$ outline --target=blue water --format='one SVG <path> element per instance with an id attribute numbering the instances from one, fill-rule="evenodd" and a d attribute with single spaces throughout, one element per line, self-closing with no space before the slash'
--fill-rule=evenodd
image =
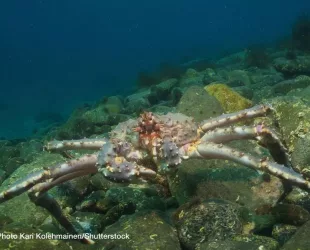
<path id="1" fill-rule="evenodd" d="M 270 43 L 290 33 L 292 24 L 301 13 L 310 10 L 310 1 L 304 0 L 268 0 L 224 0 L 211 1 L 199 0 L 161 0 L 153 1 L 137 0 L 133 1 L 73 0 L 2 0 L 0 4 L 0 113 L 1 117 L 0 130 L 0 137 L 16 138 L 30 135 L 34 126 L 33 116 L 41 112 L 51 111 L 60 113 L 65 116 L 84 102 L 93 102 L 106 95 L 125 94 L 134 90 L 137 73 L 142 70 L 153 70 L 162 62 L 179 63 L 184 58 L 212 58 L 229 51 L 241 50 L 252 44 Z"/>

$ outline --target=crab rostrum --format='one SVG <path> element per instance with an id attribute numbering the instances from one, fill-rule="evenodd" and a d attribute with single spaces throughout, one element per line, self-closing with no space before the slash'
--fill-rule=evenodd
<path id="1" fill-rule="evenodd" d="M 163 115 L 157 115 L 150 112 L 145 112 L 136 120 L 132 119 L 117 125 L 110 133 L 110 138 L 71 140 L 50 142 L 45 146 L 46 150 L 56 152 L 69 150 L 86 149 L 96 150 L 96 153 L 85 155 L 78 159 L 73 159 L 65 163 L 50 167 L 30 175 L 0 194 L 0 203 L 27 191 L 31 200 L 37 205 L 46 208 L 69 233 L 80 234 L 82 229 L 73 223 L 64 215 L 55 199 L 46 192 L 53 187 L 62 183 L 81 176 L 100 172 L 109 180 L 119 182 L 131 182 L 138 179 L 149 180 L 177 168 L 183 160 L 191 158 L 218 159 L 229 160 L 257 170 L 265 172 L 278 177 L 293 185 L 309 190 L 310 184 L 301 174 L 296 172 L 291 168 L 286 149 L 274 132 L 262 124 L 250 126 L 231 126 L 233 124 L 257 117 L 264 116 L 271 110 L 270 106 L 260 105 L 236 113 L 226 114 L 197 123 L 191 117 L 178 113 L 170 113 Z M 269 149 L 274 161 L 264 158 L 260 159 L 222 144 L 234 140 L 249 140 L 258 140 L 260 145 Z M 156 168 L 147 168 L 145 163 L 151 161 L 156 164 Z M 88 239 L 83 239 L 84 242 L 93 243 Z"/>

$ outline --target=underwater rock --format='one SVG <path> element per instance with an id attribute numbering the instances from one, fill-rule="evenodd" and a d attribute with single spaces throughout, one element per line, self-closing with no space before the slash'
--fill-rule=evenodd
<path id="1" fill-rule="evenodd" d="M 296 232 L 298 229 L 298 227 L 292 225 L 282 224 L 276 224 L 273 228 L 272 233 L 272 237 L 278 241 L 280 245 L 281 246 L 285 244 Z"/>
<path id="2" fill-rule="evenodd" d="M 272 87 L 270 86 L 263 86 L 265 87 L 255 86 L 253 84 L 253 98 L 251 99 L 253 103 L 262 103 L 265 99 L 269 99 L 274 97 L 274 92 L 273 94 Z"/>
<path id="3" fill-rule="evenodd" d="M 1 184 L 5 179 L 6 175 L 6 171 L 5 171 L 1 169 L 0 170 L 0 186 Z"/>
<path id="4" fill-rule="evenodd" d="M 161 114 L 165 114 L 171 112 L 176 112 L 174 111 L 175 109 L 174 107 L 170 107 L 162 105 L 154 105 L 153 107 L 149 109 L 152 112 Z"/>
<path id="5" fill-rule="evenodd" d="M 25 225 L 39 226 L 49 215 L 47 211 L 42 208 L 37 206 L 31 202 L 26 192 L 0 205 L 0 210 L 2 214 L 10 217 L 14 222 L 18 222 Z M 11 176 L 3 182 L 0 188 L 0 191 L 4 191 L 16 181 L 23 178 L 29 174 L 36 171 L 41 170 L 45 167 L 55 165 L 61 162 L 64 162 L 64 158 L 62 156 L 55 154 L 51 154 L 46 152 L 42 152 L 34 161 L 28 164 L 24 164 L 11 174 Z"/>
<path id="6" fill-rule="evenodd" d="M 4 147 L 5 146 L 12 146 L 12 142 L 8 140 L 2 140 L 1 138 L 0 143 L 0 148 Z"/>
<path id="7" fill-rule="evenodd" d="M 297 167 L 297 168 L 301 168 L 305 170 L 310 170 L 310 129 L 308 126 L 308 132 L 301 136 L 302 137 L 297 138 L 294 144 L 294 150 L 292 153 L 292 157 L 291 155 L 293 165 Z M 307 124 L 310 125 L 310 118 L 308 121 L 307 119 Z"/>
<path id="8" fill-rule="evenodd" d="M 144 250 L 145 249 L 168 249 L 181 250 L 180 244 L 176 233 L 174 228 L 169 224 L 168 224 L 164 218 L 166 216 L 157 211 L 152 211 L 149 210 L 145 211 L 137 212 L 134 214 L 121 217 L 119 221 L 108 227 L 103 233 L 108 234 L 128 234 L 130 239 L 122 240 L 108 240 L 107 245 L 108 249 Z"/>
<path id="9" fill-rule="evenodd" d="M 161 210 L 165 210 L 165 202 L 158 195 L 155 190 L 151 188 L 149 188 L 135 187 L 137 188 L 125 186 L 127 187 L 113 187 L 109 189 L 106 193 L 105 199 L 115 204 L 122 203 L 126 203 L 131 202 L 135 205 L 137 210 L 152 209 Z"/>
<path id="10" fill-rule="evenodd" d="M 296 233 L 285 243 L 281 249 L 286 250 L 297 250 L 295 249 L 304 250 L 308 250 L 309 248 L 309 244 L 310 226 L 310 221 L 309 221 L 306 223 L 298 229 Z"/>
<path id="11" fill-rule="evenodd" d="M 119 105 L 111 104 L 105 104 L 104 107 L 107 114 L 111 115 L 115 115 L 119 114 L 122 110 L 121 107 L 117 106 Z"/>
<path id="12" fill-rule="evenodd" d="M 289 204 L 277 204 L 276 206 L 272 208 L 272 213 L 275 217 L 278 223 L 282 223 L 287 224 L 298 226 L 302 225 L 310 219 L 310 215 L 308 211 L 300 206 L 299 205 Z"/>
<path id="13" fill-rule="evenodd" d="M 257 87 L 258 89 L 263 87 L 264 86 L 272 86 L 282 81 L 284 81 L 284 78 L 282 74 L 273 69 L 267 69 L 269 70 L 256 68 L 256 69 L 251 71 L 251 75 L 252 85 L 257 85 Z"/>
<path id="14" fill-rule="evenodd" d="M 213 82 L 224 82 L 227 77 L 227 71 L 225 70 L 221 70 L 219 69 L 215 71 L 214 69 L 208 68 L 201 72 L 204 74 L 203 84 L 205 85 L 209 84 Z"/>
<path id="15" fill-rule="evenodd" d="M 236 87 L 232 88 L 233 90 L 234 91 L 241 95 L 242 96 L 248 99 L 249 100 L 251 100 L 253 97 L 254 93 L 253 89 L 246 86 L 241 86 L 243 87 Z"/>
<path id="16" fill-rule="evenodd" d="M 171 97 L 171 92 L 173 88 L 177 85 L 178 81 L 177 79 L 173 78 L 162 82 L 156 85 L 151 86 L 150 89 L 150 93 L 147 97 L 147 98 L 151 105 L 157 104 L 158 103 L 162 101 L 166 101 L 170 99 Z"/>
<path id="17" fill-rule="evenodd" d="M 142 110 L 143 111 L 151 106 L 150 101 L 149 103 L 148 97 L 150 94 L 151 93 L 149 89 L 147 89 L 131 95 L 126 97 L 124 102 L 125 110 L 127 113 L 132 114 L 140 114 Z"/>
<path id="18" fill-rule="evenodd" d="M 120 187 L 124 185 L 121 183 L 117 183 L 109 181 L 109 180 L 102 175 L 102 173 L 97 173 L 89 178 L 91 185 L 97 190 L 101 190 L 105 191 L 111 188 L 112 187 Z"/>
<path id="19" fill-rule="evenodd" d="M 98 213 L 86 212 L 77 211 L 72 214 L 72 215 L 75 219 L 82 227 L 84 232 L 87 233 L 96 234 L 101 233 L 100 228 L 101 227 L 100 223 L 104 216 L 104 215 Z"/>
<path id="20" fill-rule="evenodd" d="M 150 89 L 141 89 L 140 91 L 136 92 L 135 93 L 130 95 L 125 98 L 124 102 L 126 103 L 134 101 L 140 99 L 147 99 L 147 97 L 150 93 Z"/>
<path id="21" fill-rule="evenodd" d="M 113 126 L 118 124 L 131 118 L 129 117 L 131 116 L 124 114 L 113 114 L 115 115 L 110 115 L 106 116 L 106 120 L 103 125 Z M 97 133 L 98 135 L 98 132 Z"/>
<path id="22" fill-rule="evenodd" d="M 181 244 L 187 249 L 197 249 L 202 242 L 207 242 L 217 240 L 221 241 L 232 238 L 234 236 L 242 233 L 244 224 L 244 220 L 242 216 L 242 209 L 239 205 L 229 202 L 221 200 L 210 200 L 204 201 L 196 200 L 179 207 L 174 217 L 174 219 Z"/>
<path id="23" fill-rule="evenodd" d="M 214 83 L 215 84 L 206 85 L 204 89 L 211 95 L 215 97 L 221 104 L 222 107 L 227 113 L 234 112 L 241 110 L 246 109 L 252 106 L 252 102 L 249 100 L 243 97 L 224 84 Z"/>
<path id="24" fill-rule="evenodd" d="M 105 191 L 101 190 L 100 190 L 92 192 L 89 196 L 88 196 L 84 199 L 83 199 L 81 203 L 76 206 L 76 209 L 80 211 L 93 211 L 100 210 L 100 207 L 97 206 L 98 203 L 103 203 L 100 201 L 103 201 L 105 197 Z M 107 208 L 106 210 L 108 210 Z"/>
<path id="25" fill-rule="evenodd" d="M 293 96 L 301 98 L 304 100 L 310 101 L 310 86 L 307 86 L 309 87 L 303 88 L 294 89 L 288 92 L 287 95 L 288 96 Z"/>
<path id="26" fill-rule="evenodd" d="M 89 180 L 89 176 L 82 176 L 82 177 L 71 180 L 67 182 L 61 184 L 50 190 L 49 192 L 53 197 L 57 198 L 57 201 L 62 208 L 70 208 L 74 207 L 83 199 L 85 195 L 87 195 L 92 191 L 91 186 Z"/>
<path id="27" fill-rule="evenodd" d="M 168 96 L 172 89 L 178 84 L 178 80 L 176 78 L 172 78 L 167 80 L 166 80 L 156 85 L 156 88 L 160 90 L 160 91 L 163 95 L 164 96 Z"/>
<path id="28" fill-rule="evenodd" d="M 83 119 L 87 120 L 90 124 L 94 124 L 98 123 L 105 124 L 108 115 L 106 107 L 104 104 L 99 104 L 98 106 L 93 109 L 91 109 L 87 111 L 80 116 L 81 119 Z"/>
<path id="29" fill-rule="evenodd" d="M 227 85 L 232 87 L 241 86 L 249 86 L 252 84 L 252 80 L 250 75 L 247 71 L 243 70 L 234 70 L 229 72 L 228 72 L 227 76 L 228 78 L 228 82 L 226 83 Z"/>
<path id="30" fill-rule="evenodd" d="M 121 217 L 122 216 L 127 215 L 134 214 L 136 210 L 136 206 L 135 205 L 133 202 L 128 202 L 126 203 L 120 203 L 116 205 L 109 209 L 105 215 L 104 215 L 100 221 L 99 233 L 100 232 L 101 232 L 107 227 L 113 224 L 118 221 Z"/>
<path id="31" fill-rule="evenodd" d="M 200 244 L 200 249 L 211 250 L 217 250 L 215 249 L 222 250 L 229 250 L 251 250 L 249 249 L 257 250 L 261 250 L 259 249 L 266 250 L 275 250 L 279 249 L 279 244 L 273 239 L 268 237 L 255 235 L 239 235 L 224 241 L 218 241 L 204 242 Z"/>
<path id="32" fill-rule="evenodd" d="M 5 167 L 10 159 L 15 157 L 19 157 L 20 156 L 20 152 L 18 148 L 19 147 L 11 146 L 4 146 L 0 147 L 0 168 L 4 170 L 5 170 Z"/>
<path id="33" fill-rule="evenodd" d="M 188 68 L 185 73 L 184 76 L 188 78 L 195 77 L 196 77 L 200 76 L 200 73 L 194 69 L 192 68 Z"/>
<path id="34" fill-rule="evenodd" d="M 282 73 L 286 76 L 295 76 L 304 74 L 309 76 L 310 72 L 310 56 L 297 56 L 297 58 L 293 60 L 288 59 L 284 57 L 276 58 L 273 62 L 273 64 L 276 70 Z"/>
<path id="35" fill-rule="evenodd" d="M 20 143 L 18 146 L 20 153 L 20 157 L 25 160 L 24 161 L 28 163 L 32 161 L 35 157 L 43 151 L 43 143 L 37 140 L 31 140 L 29 141 Z"/>
<path id="36" fill-rule="evenodd" d="M 88 213 L 87 212 L 84 214 L 90 214 L 91 217 L 97 217 L 97 219 L 93 220 L 84 219 L 84 223 L 88 223 L 89 227 L 91 231 L 95 231 L 95 233 L 100 233 L 108 226 L 116 222 L 121 216 L 126 215 L 133 214 L 136 210 L 136 206 L 133 201 L 123 202 L 119 203 L 116 199 L 112 199 L 109 197 L 105 197 L 105 191 L 97 191 L 88 196 L 82 203 L 77 206 L 77 211 L 83 211 L 96 212 L 96 214 Z M 76 217 L 77 220 L 80 220 L 79 216 L 76 215 L 76 211 L 72 216 Z"/>
<path id="37" fill-rule="evenodd" d="M 310 86 L 310 78 L 309 76 L 301 75 L 295 78 L 296 79 L 285 80 L 274 85 L 273 90 L 275 94 L 286 94 L 290 91 L 294 89 L 301 88 L 305 88 L 309 86 Z"/>
<path id="38" fill-rule="evenodd" d="M 66 123 L 54 130 L 49 132 L 46 137 L 46 140 L 51 140 L 55 139 L 59 140 L 78 139 L 86 137 L 93 135 L 96 130 L 96 127 L 94 123 L 87 119 L 87 117 L 83 118 L 82 117 L 84 113 L 79 111 L 74 111 L 71 115 Z M 90 116 L 89 112 L 86 116 Z"/>
<path id="39" fill-rule="evenodd" d="M 156 104 L 162 101 L 166 101 L 172 98 L 172 89 L 178 84 L 178 80 L 174 78 L 172 78 L 155 85 L 150 88 L 151 92 L 148 96 L 148 100 L 152 106 L 153 105 Z"/>
<path id="40" fill-rule="evenodd" d="M 178 200 L 179 204 L 183 204 L 189 201 L 194 197 L 200 197 L 206 199 L 216 198 L 228 200 L 242 205 L 254 211 L 259 209 L 264 206 L 270 207 L 274 206 L 284 193 L 283 185 L 278 178 L 269 176 L 267 178 L 253 170 L 233 163 L 228 164 L 221 160 L 211 160 L 205 161 L 197 159 L 194 159 L 183 162 L 175 175 L 169 176 L 169 184 L 171 193 Z"/>
<path id="41" fill-rule="evenodd" d="M 307 192 L 299 188 L 295 187 L 293 187 L 293 190 L 285 197 L 284 202 L 290 204 L 298 205 L 310 212 L 310 194 Z"/>
<path id="42" fill-rule="evenodd" d="M 243 52 L 239 52 L 232 54 L 229 55 L 220 59 L 221 60 L 216 61 L 216 65 L 220 68 L 226 68 L 226 67 L 230 69 L 238 69 L 243 68 L 243 63 L 245 59 L 246 54 L 245 51 L 241 51 Z"/>
<path id="43" fill-rule="evenodd" d="M 204 79 L 205 77 L 203 72 L 199 72 L 193 69 L 188 69 L 182 77 L 180 81 L 180 87 L 182 88 L 186 88 L 195 85 L 204 85 Z"/>
<path id="44" fill-rule="evenodd" d="M 25 160 L 23 158 L 19 157 L 15 157 L 8 160 L 8 161 L 4 168 L 4 169 L 6 173 L 6 177 L 10 176 L 15 170 L 25 163 Z"/>
<path id="45" fill-rule="evenodd" d="M 128 115 L 122 114 L 116 113 L 118 114 L 111 114 L 107 113 L 114 111 L 108 111 L 105 104 L 99 103 L 95 108 L 87 110 L 88 111 L 77 113 L 73 113 L 68 120 L 64 125 L 57 129 L 56 135 L 56 139 L 60 140 L 77 139 L 86 137 L 90 137 L 93 135 L 99 135 L 110 131 L 112 129 L 109 127 L 115 125 L 129 118 Z M 55 137 L 50 138 L 55 140 Z"/>
<path id="46" fill-rule="evenodd" d="M 202 87 L 198 86 L 192 86 L 186 90 L 180 101 L 177 106 L 177 112 L 193 117 L 197 122 L 205 120 L 211 117 L 215 117 L 220 115 L 224 112 L 220 104 L 215 97 L 208 94 Z"/>
<path id="47" fill-rule="evenodd" d="M 182 92 L 181 88 L 176 87 L 172 89 L 171 94 L 172 103 L 173 105 L 177 105 L 182 97 L 183 93 L 183 90 Z"/>
<path id="48" fill-rule="evenodd" d="M 13 222 L 13 220 L 8 216 L 6 216 L 0 213 L 0 228 L 2 232 L 2 228 L 7 225 Z"/>
<path id="49" fill-rule="evenodd" d="M 280 128 L 282 137 L 285 142 L 289 150 L 293 155 L 298 152 L 295 149 L 296 143 L 298 140 L 298 138 L 304 138 L 309 131 L 310 125 L 310 106 L 303 101 L 299 98 L 293 97 L 280 97 L 269 100 L 269 102 L 275 111 L 274 113 Z M 294 157 L 293 166 L 300 167 L 302 171 L 304 166 L 298 165 L 298 157 Z M 307 150 L 305 147 L 303 150 Z"/>
<path id="50" fill-rule="evenodd" d="M 112 96 L 108 97 L 105 103 L 106 112 L 109 114 L 119 114 L 123 109 L 123 104 L 121 99 L 117 96 Z"/>

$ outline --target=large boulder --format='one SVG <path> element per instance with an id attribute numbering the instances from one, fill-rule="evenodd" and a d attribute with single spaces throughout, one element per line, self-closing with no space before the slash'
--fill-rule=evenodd
<path id="1" fill-rule="evenodd" d="M 182 97 L 177 106 L 177 112 L 179 112 L 192 117 L 198 122 L 205 120 L 211 117 L 215 117 L 220 115 L 223 113 L 223 109 L 217 99 L 206 92 L 203 87 L 197 86 L 192 86 L 186 90 Z"/>

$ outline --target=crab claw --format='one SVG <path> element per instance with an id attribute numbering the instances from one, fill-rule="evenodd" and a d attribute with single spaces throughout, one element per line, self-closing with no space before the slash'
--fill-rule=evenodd
<path id="1" fill-rule="evenodd" d="M 156 176 L 156 172 L 148 168 L 142 167 L 137 165 L 136 163 L 127 161 L 124 157 L 116 157 L 109 162 L 101 162 L 99 157 L 98 161 L 99 169 L 98 171 L 102 173 L 108 179 L 112 181 L 119 182 L 130 182 L 134 180 L 134 179 L 146 177 L 154 177 Z"/>

